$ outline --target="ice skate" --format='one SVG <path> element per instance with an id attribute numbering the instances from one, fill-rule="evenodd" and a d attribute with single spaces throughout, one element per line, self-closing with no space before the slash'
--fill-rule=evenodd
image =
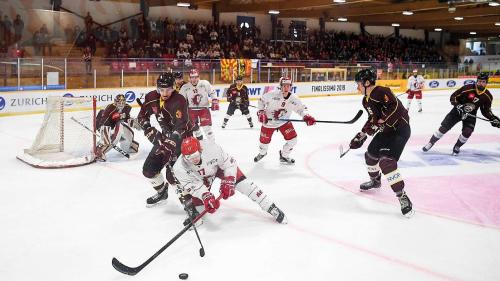
<path id="1" fill-rule="evenodd" d="M 423 147 L 422 148 L 423 151 L 426 152 L 430 150 L 433 146 L 434 144 L 430 142 L 428 143 Z"/>
<path id="2" fill-rule="evenodd" d="M 458 155 L 460 152 L 460 147 L 458 146 L 454 146 L 453 149 L 452 155 L 454 156 L 458 156 Z"/>
<path id="3" fill-rule="evenodd" d="M 249 121 L 249 124 L 250 128 L 253 128 L 254 126 L 252 121 Z"/>
<path id="4" fill-rule="evenodd" d="M 279 153 L 280 155 L 280 162 L 284 164 L 288 164 L 290 165 L 295 163 L 295 160 L 289 157 L 284 157 L 282 154 L 281 149 Z"/>
<path id="5" fill-rule="evenodd" d="M 99 145 L 98 145 L 96 149 L 95 158 L 96 161 L 101 162 L 105 162 L 106 160 L 106 155 L 105 155 L 103 146 Z"/>
<path id="6" fill-rule="evenodd" d="M 421 108 L 417 111 L 420 113 L 423 111 Z"/>
<path id="7" fill-rule="evenodd" d="M 381 176 L 380 173 L 377 177 L 369 179 L 371 180 L 366 182 L 365 182 L 360 185 L 360 190 L 362 191 L 366 191 L 370 189 L 376 188 L 380 188 L 381 184 Z"/>
<path id="8" fill-rule="evenodd" d="M 414 211 L 412 208 L 412 203 L 407 195 L 405 191 L 403 191 L 401 195 L 401 196 L 398 197 L 401 207 L 401 211 L 404 216 L 408 218 L 409 218 L 414 215 Z"/>
<path id="9" fill-rule="evenodd" d="M 162 191 L 158 192 L 154 195 L 148 198 L 147 199 L 146 204 L 147 202 L 147 207 L 152 207 L 167 199 L 168 197 L 168 189 L 166 185 L 165 186 Z"/>
<path id="10" fill-rule="evenodd" d="M 221 127 L 224 129 L 227 125 L 226 121 L 225 123 L 224 121 Z"/>
<path id="11" fill-rule="evenodd" d="M 287 224 L 287 219 L 285 214 L 273 203 L 270 207 L 268 211 L 268 213 L 272 215 L 278 223 L 285 224 Z"/>
<path id="12" fill-rule="evenodd" d="M 254 162 L 258 162 L 259 161 L 267 155 L 267 153 L 265 154 L 260 154 L 260 153 L 255 157 L 254 158 Z"/>

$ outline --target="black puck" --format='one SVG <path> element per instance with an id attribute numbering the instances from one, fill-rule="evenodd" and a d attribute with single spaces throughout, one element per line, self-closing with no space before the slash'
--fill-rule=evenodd
<path id="1" fill-rule="evenodd" d="M 189 279 L 188 278 L 188 274 L 186 273 L 181 273 L 180 275 L 179 273 L 179 278 L 183 280 Z"/>

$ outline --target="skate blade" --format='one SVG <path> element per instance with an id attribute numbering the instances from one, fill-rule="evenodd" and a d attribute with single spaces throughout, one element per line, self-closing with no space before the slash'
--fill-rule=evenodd
<path id="1" fill-rule="evenodd" d="M 406 214 L 402 215 L 406 218 L 408 218 L 408 219 L 413 217 L 415 213 L 416 212 L 412 209 L 411 211 Z"/>
<path id="2" fill-rule="evenodd" d="M 154 204 L 146 204 L 147 209 L 148 208 L 152 208 L 164 205 L 167 203 L 167 199 L 163 200 Z"/>

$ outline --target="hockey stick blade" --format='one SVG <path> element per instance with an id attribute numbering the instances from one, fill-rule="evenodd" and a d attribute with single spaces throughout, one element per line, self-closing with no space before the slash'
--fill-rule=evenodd
<path id="1" fill-rule="evenodd" d="M 141 271 L 144 266 L 134 267 L 136 268 L 129 267 L 120 262 L 118 259 L 114 258 L 112 260 L 112 265 L 115 269 L 121 273 L 128 275 L 134 276 L 135 275 L 140 271 Z"/>
<path id="2" fill-rule="evenodd" d="M 341 145 L 339 146 L 340 158 L 341 158 L 346 154 L 349 152 L 350 148 L 349 148 L 345 151 L 343 151 L 343 146 Z"/>
<path id="3" fill-rule="evenodd" d="M 321 123 L 340 124 L 352 124 L 354 123 L 362 116 L 363 112 L 362 110 L 359 110 L 355 116 L 354 117 L 354 118 L 348 121 L 334 121 L 320 120 L 316 120 L 316 123 Z M 300 119 L 277 119 L 281 121 L 302 122 L 306 122 L 304 120 Z M 268 119 L 268 121 L 274 120 L 272 119 Z"/>

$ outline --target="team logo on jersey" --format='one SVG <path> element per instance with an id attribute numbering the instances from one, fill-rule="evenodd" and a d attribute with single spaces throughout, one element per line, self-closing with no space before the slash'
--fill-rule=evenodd
<path id="1" fill-rule="evenodd" d="M 447 87 L 451 87 L 449 88 L 454 87 L 456 86 L 456 82 L 454 80 L 451 80 L 447 81 Z"/>
<path id="2" fill-rule="evenodd" d="M 433 88 L 437 88 L 439 86 L 439 82 L 434 80 L 435 81 L 431 81 L 429 84 L 430 87 Z"/>
<path id="3" fill-rule="evenodd" d="M 373 115 L 373 111 L 372 111 L 371 107 L 367 107 L 367 111 L 368 111 L 370 115 Z"/>
<path id="4" fill-rule="evenodd" d="M 199 105 L 199 104 L 201 101 L 201 95 L 197 94 L 192 98 L 192 103 L 195 105 Z"/>
<path id="5" fill-rule="evenodd" d="M 273 115 L 274 119 L 278 119 L 285 115 L 286 113 L 286 109 L 281 109 L 274 111 Z"/>
<path id="6" fill-rule="evenodd" d="M 135 100 L 136 96 L 134 92 L 132 91 L 127 91 L 125 94 L 125 99 L 127 103 L 133 103 Z"/>
<path id="7" fill-rule="evenodd" d="M 0 109 L 1 111 L 4 107 L 5 108 L 6 103 L 4 98 L 0 96 Z"/>
<path id="8" fill-rule="evenodd" d="M 182 117 L 182 112 L 179 110 L 177 110 L 175 114 L 177 119 L 181 119 Z"/>

